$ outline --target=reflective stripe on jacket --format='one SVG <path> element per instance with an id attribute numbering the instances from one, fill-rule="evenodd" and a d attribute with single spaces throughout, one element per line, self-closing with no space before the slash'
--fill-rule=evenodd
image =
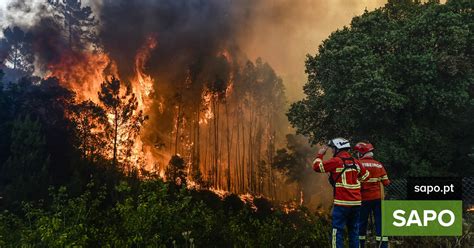
<path id="1" fill-rule="evenodd" d="M 372 200 L 381 199 L 381 189 L 380 182 L 385 186 L 389 185 L 390 181 L 388 177 L 384 167 L 381 162 L 376 160 L 371 157 L 364 157 L 359 160 L 363 165 L 370 173 L 368 179 L 362 183 L 361 194 L 362 192 L 362 200 L 366 201 L 367 200 Z"/>
<path id="2" fill-rule="evenodd" d="M 330 173 L 333 179 L 336 180 L 334 202 L 335 205 L 348 206 L 357 206 L 361 204 L 361 186 L 360 182 L 369 177 L 369 173 L 357 159 L 354 159 L 356 169 L 349 168 L 345 170 L 343 174 L 341 174 L 344 168 L 343 158 L 346 164 L 353 162 L 350 160 L 346 160 L 351 158 L 351 155 L 345 151 L 341 151 L 331 159 L 323 161 L 323 155 L 318 155 L 313 164 L 313 168 L 316 172 L 325 173 Z"/>

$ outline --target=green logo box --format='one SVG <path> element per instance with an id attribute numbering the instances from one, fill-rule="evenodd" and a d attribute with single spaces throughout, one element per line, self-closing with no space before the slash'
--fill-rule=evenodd
<path id="1" fill-rule="evenodd" d="M 450 200 L 388 200 L 382 202 L 382 236 L 462 236 L 462 201 Z"/>

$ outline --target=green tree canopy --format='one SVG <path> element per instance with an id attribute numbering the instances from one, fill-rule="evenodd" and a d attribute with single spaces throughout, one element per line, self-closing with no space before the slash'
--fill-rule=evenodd
<path id="1" fill-rule="evenodd" d="M 473 1 L 452 0 L 443 5 L 432 0 L 424 4 L 409 0 L 403 1 L 389 1 L 385 7 L 369 12 L 353 19 L 350 26 L 332 33 L 319 48 L 319 53 L 314 56 L 308 55 L 306 66 L 308 81 L 304 87 L 305 99 L 292 104 L 288 114 L 289 119 L 298 132 L 309 136 L 314 144 L 338 136 L 348 137 L 355 141 L 368 138 L 376 147 L 376 156 L 389 165 L 400 175 L 439 175 L 449 173 L 459 174 L 474 170 L 472 157 L 467 156 L 472 152 L 474 144 L 474 98 L 472 54 L 474 18 L 472 13 Z"/>
<path id="2" fill-rule="evenodd" d="M 41 129 L 41 123 L 37 120 L 33 120 L 28 116 L 17 118 L 12 124 L 10 152 L 10 156 L 1 168 L 1 182 L 0 187 L 8 201 L 38 199 L 46 195 L 45 188 L 38 187 L 38 185 L 47 185 L 48 181 L 48 176 L 49 156 L 46 151 L 46 142 Z"/>

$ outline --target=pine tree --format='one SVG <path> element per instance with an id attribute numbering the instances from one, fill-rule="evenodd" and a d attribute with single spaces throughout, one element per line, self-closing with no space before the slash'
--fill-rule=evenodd
<path id="1" fill-rule="evenodd" d="M 62 19 L 64 22 L 64 27 L 67 34 L 68 43 L 70 48 L 79 48 L 86 42 L 96 42 L 94 27 L 97 23 L 94 16 L 92 14 L 92 9 L 89 7 L 82 7 L 82 0 L 47 0 L 53 7 L 56 11 L 56 17 Z"/>
<path id="2" fill-rule="evenodd" d="M 34 57 L 32 43 L 32 35 L 29 33 L 25 33 L 21 28 L 14 26 L 16 27 L 9 27 L 3 30 L 3 34 L 4 38 L 0 42 L 0 60 L 4 65 L 13 70 L 14 73 L 24 76 L 32 74 L 34 70 Z"/>
<path id="3" fill-rule="evenodd" d="M 69 113 L 69 117 L 74 124 L 75 136 L 75 146 L 81 153 L 82 158 L 92 161 L 97 157 L 105 154 L 104 147 L 106 143 L 104 131 L 108 123 L 105 111 L 102 108 L 91 101 L 85 101 L 73 106 Z"/>
<path id="4" fill-rule="evenodd" d="M 136 96 L 131 91 L 129 87 L 123 88 L 120 81 L 113 76 L 110 80 L 106 79 L 101 85 L 101 90 L 98 94 L 102 105 L 107 113 L 108 121 L 105 131 L 105 135 L 112 152 L 113 165 L 116 166 L 118 162 L 130 162 L 129 160 L 132 153 L 132 149 L 135 139 L 139 133 L 140 129 L 147 117 L 143 115 L 142 111 L 138 109 L 138 102 Z"/>

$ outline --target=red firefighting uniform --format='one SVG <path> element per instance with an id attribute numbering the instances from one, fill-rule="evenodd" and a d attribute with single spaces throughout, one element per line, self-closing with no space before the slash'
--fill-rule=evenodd
<path id="1" fill-rule="evenodd" d="M 382 237 L 381 234 L 382 225 L 381 220 L 382 219 L 381 212 L 381 188 L 380 181 L 385 187 L 390 184 L 386 171 L 381 163 L 366 154 L 367 155 L 359 159 L 363 165 L 370 173 L 368 179 L 362 183 L 362 188 L 361 190 L 363 203 L 360 214 L 359 229 L 359 233 L 360 247 L 365 247 L 368 220 L 370 215 L 373 214 L 375 225 L 376 240 L 378 243 L 378 247 L 384 248 L 388 247 L 388 237 Z"/>
<path id="2" fill-rule="evenodd" d="M 383 166 L 379 161 L 375 160 L 371 157 L 364 157 L 359 159 L 359 160 L 363 165 L 370 173 L 368 179 L 362 183 L 361 194 L 362 192 L 362 200 L 365 201 L 372 200 L 381 199 L 381 190 L 380 181 L 385 186 L 390 184 L 387 174 Z"/>
<path id="3" fill-rule="evenodd" d="M 335 189 L 334 204 L 341 206 L 357 206 L 361 205 L 361 186 L 360 182 L 369 177 L 369 173 L 357 159 L 354 159 L 357 169 L 347 168 L 336 181 Z M 322 160 L 324 155 L 319 154 L 313 164 L 313 169 L 317 172 L 325 173 L 330 172 L 334 181 L 342 171 L 344 167 L 343 160 L 340 158 L 351 158 L 351 155 L 345 151 L 341 151 L 334 157 L 325 161 Z M 345 160 L 345 164 L 352 163 L 351 160 Z"/>

